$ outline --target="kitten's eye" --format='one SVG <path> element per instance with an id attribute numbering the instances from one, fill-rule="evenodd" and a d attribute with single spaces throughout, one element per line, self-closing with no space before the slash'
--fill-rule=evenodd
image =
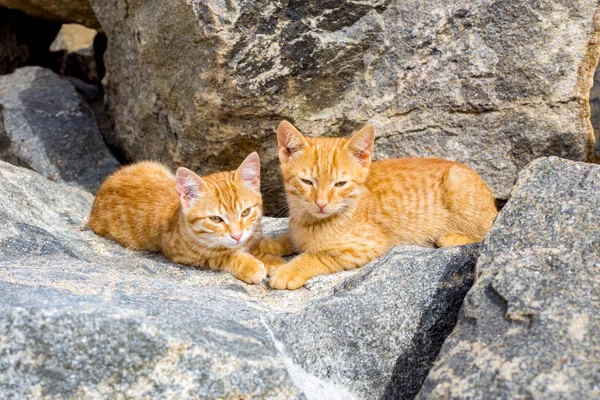
<path id="1" fill-rule="evenodd" d="M 311 186 L 313 185 L 312 181 L 306 179 L 302 179 L 301 177 L 301 181 L 305 184 Z"/>
<path id="2" fill-rule="evenodd" d="M 212 216 L 210 217 L 209 217 L 211 221 L 216 222 L 214 223 L 219 223 L 224 222 L 222 218 L 218 216 Z"/>
<path id="3" fill-rule="evenodd" d="M 344 186 L 344 185 L 348 182 L 344 181 L 340 181 L 334 184 L 336 185 L 333 186 L 340 187 Z"/>
<path id="4" fill-rule="evenodd" d="M 246 209 L 241 213 L 241 216 L 244 217 L 248 216 L 251 210 L 251 207 L 250 207 Z"/>

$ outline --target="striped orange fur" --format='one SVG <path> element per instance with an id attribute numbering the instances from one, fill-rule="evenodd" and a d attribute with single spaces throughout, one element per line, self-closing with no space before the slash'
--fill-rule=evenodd
<path id="1" fill-rule="evenodd" d="M 142 162 L 123 168 L 109 177 L 100 188 L 93 203 L 88 225 L 97 234 L 114 239 L 123 246 L 131 249 L 161 252 L 172 261 L 187 265 L 227 271 L 246 283 L 258 283 L 285 261 L 280 257 L 260 252 L 258 245 L 261 234 L 262 201 L 260 193 L 260 162 L 257 153 L 251 153 L 236 171 L 214 173 L 202 178 L 184 168 L 179 168 L 175 177 L 163 164 L 152 162 Z"/>
<path id="2" fill-rule="evenodd" d="M 491 227 L 497 212 L 491 191 L 476 172 L 464 165 L 447 160 L 416 158 L 393 159 L 371 162 L 375 132 L 369 124 L 349 139 L 304 137 L 290 123 L 282 121 L 278 130 L 279 157 L 289 207 L 290 223 L 289 232 L 275 239 L 266 239 L 260 244 L 263 251 L 278 255 L 286 255 L 297 251 L 302 253 L 278 269 L 270 279 L 271 287 L 279 289 L 296 289 L 314 276 L 360 267 L 383 254 L 392 246 L 403 244 L 414 244 L 427 247 L 460 245 L 480 241 Z"/>

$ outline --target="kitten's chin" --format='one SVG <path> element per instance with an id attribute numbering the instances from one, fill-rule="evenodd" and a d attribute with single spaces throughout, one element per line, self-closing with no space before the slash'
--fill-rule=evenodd
<path id="1" fill-rule="evenodd" d="M 338 211 L 336 210 L 329 211 L 327 210 L 323 212 L 311 210 L 307 210 L 309 214 L 315 218 L 320 219 L 325 219 L 329 218 L 338 214 Z"/>
<path id="2" fill-rule="evenodd" d="M 330 217 L 335 214 L 334 213 L 322 212 L 310 212 L 310 214 L 314 217 L 318 219 L 325 219 Z"/>
<path id="3" fill-rule="evenodd" d="M 228 243 L 226 243 L 225 242 L 224 247 L 231 249 L 238 249 L 242 247 L 246 244 L 245 242 L 241 242 L 239 243 L 232 244 Z"/>
<path id="4" fill-rule="evenodd" d="M 234 250 L 243 247 L 246 242 L 247 241 L 237 242 L 220 239 L 216 239 L 208 240 L 198 239 L 198 242 L 202 244 L 205 247 L 209 249 L 214 249 L 225 248 Z"/>

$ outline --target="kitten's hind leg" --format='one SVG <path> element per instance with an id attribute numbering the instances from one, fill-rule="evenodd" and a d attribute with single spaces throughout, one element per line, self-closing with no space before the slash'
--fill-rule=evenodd
<path id="1" fill-rule="evenodd" d="M 462 234 L 448 234 L 439 238 L 436 243 L 438 247 L 458 246 L 465 245 L 482 241 Z"/>
<path id="2" fill-rule="evenodd" d="M 442 179 L 442 186 L 444 190 L 444 202 L 450 214 L 449 218 L 450 223 L 445 232 L 460 232 L 464 235 L 471 238 L 471 242 L 479 242 L 490 229 L 497 214 L 497 211 L 492 193 L 476 172 L 464 166 L 455 165 L 447 171 Z M 458 243 L 465 244 L 465 240 L 453 239 Z"/>

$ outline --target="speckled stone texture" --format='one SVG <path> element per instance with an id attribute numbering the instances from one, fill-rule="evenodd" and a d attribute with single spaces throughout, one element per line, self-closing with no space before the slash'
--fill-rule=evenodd
<path id="1" fill-rule="evenodd" d="M 47 20 L 65 23 L 76 23 L 84 25 L 97 30 L 100 26 L 91 6 L 89 0 L 0 0 L 0 6 L 22 11 L 31 16 Z"/>
<path id="2" fill-rule="evenodd" d="M 439 250 L 410 247 L 398 248 L 358 271 L 350 271 L 315 278 L 298 291 L 274 291 L 265 284 L 247 286 L 227 273 L 201 270 L 173 264 L 156 254 L 128 250 L 83 228 L 92 200 L 91 194 L 77 188 L 52 182 L 33 172 L 0 161 L 0 389 L 1 398 L 144 398 L 201 399 L 233 398 L 347 400 L 414 395 L 456 319 L 460 303 L 472 283 L 474 265 L 479 249 L 477 245 Z M 269 235 L 285 230 L 286 220 L 267 219 L 263 225 Z"/>
<path id="3" fill-rule="evenodd" d="M 477 266 L 477 280 L 467 297 L 458 325 L 445 343 L 439 357 L 427 378 L 417 399 L 600 399 L 600 213 L 600 166 L 551 157 L 536 160 L 523 170 L 509 200 L 485 240 Z"/>
<path id="4" fill-rule="evenodd" d="M 117 160 L 111 155 L 100 134 L 94 115 L 87 105 L 85 100 L 67 80 L 60 77 L 50 70 L 37 67 L 24 67 L 11 74 L 0 76 L 0 159 L 34 170 L 52 180 L 80 186 L 94 193 L 106 177 L 120 166 Z"/>
<path id="5" fill-rule="evenodd" d="M 108 38 L 106 99 L 115 124 L 116 142 L 128 159 L 152 158 L 188 166 L 202 173 L 235 168 L 250 151 L 258 150 L 265 165 L 263 183 L 267 213 L 275 213 L 284 203 L 277 158 L 275 129 L 280 119 L 289 119 L 304 133 L 314 136 L 346 136 L 370 121 L 377 129 L 374 157 L 427 156 L 447 158 L 466 163 L 480 173 L 499 199 L 507 199 L 519 170 L 539 156 L 554 155 L 575 160 L 587 160 L 592 151 L 593 131 L 589 121 L 589 94 L 599 49 L 600 17 L 598 0 L 503 0 L 416 1 L 412 0 L 322 1 L 270 0 L 110 1 L 90 1 Z"/>

